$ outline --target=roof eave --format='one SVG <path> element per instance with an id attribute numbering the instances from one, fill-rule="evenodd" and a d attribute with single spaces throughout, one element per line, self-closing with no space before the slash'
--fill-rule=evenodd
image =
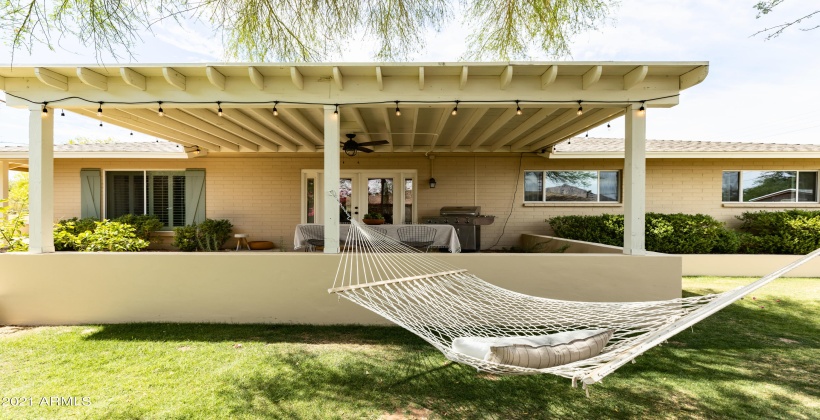
<path id="1" fill-rule="evenodd" d="M 730 159 L 734 158 L 741 159 L 814 159 L 820 158 L 820 152 L 799 152 L 795 151 L 789 152 L 654 152 L 648 151 L 646 154 L 647 159 Z M 549 159 L 624 159 L 624 152 L 554 152 L 546 155 Z"/>

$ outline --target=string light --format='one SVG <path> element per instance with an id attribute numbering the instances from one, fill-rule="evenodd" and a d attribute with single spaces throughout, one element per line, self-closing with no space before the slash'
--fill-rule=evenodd
<path id="1" fill-rule="evenodd" d="M 99 102 L 99 106 L 97 112 L 97 116 L 100 117 L 101 117 L 103 113 L 102 108 L 102 106 L 103 102 Z"/>
<path id="2" fill-rule="evenodd" d="M 195 150 L 192 152 L 196 155 L 199 155 L 200 154 L 200 150 L 199 146 L 195 146 Z"/>
<path id="3" fill-rule="evenodd" d="M 219 101 L 217 101 L 218 108 L 217 113 L 218 116 L 221 117 L 223 116 L 223 110 L 221 106 L 221 102 Z"/>
<path id="4" fill-rule="evenodd" d="M 272 109 L 273 116 L 278 117 L 279 115 L 279 113 L 277 109 L 278 101 L 276 101 L 274 102 L 273 111 Z"/>
<path id="5" fill-rule="evenodd" d="M 100 121 L 99 126 L 102 127 L 103 127 L 103 125 L 102 121 Z"/>
<path id="6" fill-rule="evenodd" d="M 457 99 L 455 102 L 455 106 L 451 112 L 452 117 L 453 116 L 456 116 L 458 112 L 458 106 L 459 102 Z"/>
<path id="7" fill-rule="evenodd" d="M 516 114 L 520 116 L 521 115 L 523 114 L 522 108 L 521 110 L 519 103 L 519 100 L 516 100 Z"/>
<path id="8" fill-rule="evenodd" d="M 333 115 L 338 116 L 339 113 L 338 109 L 339 105 L 338 104 L 334 104 L 335 106 Z"/>
<path id="9" fill-rule="evenodd" d="M 579 106 L 576 113 L 579 116 L 583 114 L 583 108 L 581 104 L 583 102 L 579 100 L 578 102 Z"/>
<path id="10" fill-rule="evenodd" d="M 642 102 L 640 107 L 637 112 L 637 115 L 642 117 L 644 116 L 646 111 L 645 108 L 644 103 Z"/>
<path id="11" fill-rule="evenodd" d="M 61 116 L 64 117 L 65 115 L 64 109 L 61 109 Z"/>
<path id="12" fill-rule="evenodd" d="M 44 102 L 42 108 L 42 117 L 45 118 L 48 116 L 47 102 Z"/>
<path id="13" fill-rule="evenodd" d="M 396 106 L 395 111 L 395 115 L 397 116 L 401 116 L 401 112 L 399 108 L 399 100 L 395 101 Z"/>
<path id="14" fill-rule="evenodd" d="M 158 108 L 158 115 L 159 117 L 163 117 L 164 116 L 164 112 L 162 107 L 162 103 L 160 100 L 158 103 L 159 107 Z"/>

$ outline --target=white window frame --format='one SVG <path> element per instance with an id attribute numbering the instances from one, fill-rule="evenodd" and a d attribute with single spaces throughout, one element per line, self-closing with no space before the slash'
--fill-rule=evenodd
<path id="1" fill-rule="evenodd" d="M 720 191 L 722 204 L 736 204 L 769 206 L 774 205 L 792 204 L 796 205 L 805 204 L 816 204 L 820 203 L 820 170 L 816 169 L 730 169 L 721 171 L 721 187 Z M 744 201 L 743 194 L 743 173 L 752 171 L 759 172 L 795 172 L 797 189 L 796 200 L 794 201 L 769 202 L 765 201 Z M 815 182 L 815 201 L 799 201 L 799 184 L 800 172 L 814 172 L 816 177 Z M 738 172 L 738 201 L 723 201 L 723 174 L 728 172 Z"/>
<path id="2" fill-rule="evenodd" d="M 108 210 L 107 191 L 108 193 L 107 184 L 108 172 L 143 172 L 143 214 L 148 214 L 148 207 L 149 203 L 148 196 L 148 190 L 147 185 L 148 183 L 147 172 L 177 172 L 184 175 L 187 169 L 181 169 L 177 168 L 171 169 L 140 169 L 124 168 L 122 169 L 105 169 L 101 170 L 101 186 L 102 192 L 101 197 L 102 203 L 101 201 L 103 219 L 109 219 Z M 162 230 L 171 230 L 173 227 L 164 226 Z"/>
<path id="3" fill-rule="evenodd" d="M 522 177 L 526 184 L 526 172 L 541 172 L 542 184 L 542 192 L 541 190 L 542 199 L 538 201 L 530 201 L 526 200 L 526 190 L 524 189 L 523 200 L 523 204 L 586 204 L 590 205 L 613 204 L 621 204 L 623 199 L 623 171 L 616 169 L 571 169 L 567 170 L 545 169 L 532 169 L 523 171 Z M 596 174 L 596 179 L 599 190 L 594 194 L 598 197 L 596 201 L 550 201 L 546 200 L 546 193 L 547 183 L 545 178 L 547 172 L 592 172 L 593 170 Z M 614 172 L 618 173 L 618 200 L 614 201 L 600 201 L 600 188 L 601 172 Z"/>
<path id="4" fill-rule="evenodd" d="M 393 206 L 394 224 L 403 224 L 405 219 L 404 190 L 406 179 L 411 179 L 413 183 L 412 204 L 412 214 L 411 219 L 413 223 L 417 223 L 418 199 L 418 171 L 414 169 L 401 169 L 397 170 L 340 170 L 340 178 L 353 178 L 353 206 L 359 206 L 359 214 L 352 215 L 359 221 L 366 212 L 366 201 L 360 203 L 362 195 L 356 192 L 364 191 L 366 198 L 367 186 L 367 179 L 372 178 L 394 178 L 394 201 Z M 323 223 L 324 200 L 330 198 L 321 193 L 324 189 L 324 171 L 320 169 L 305 169 L 301 171 L 300 204 L 300 224 L 307 224 L 306 210 L 307 206 L 307 179 L 314 178 L 314 223 L 319 224 Z M 400 189 L 402 195 L 399 195 L 396 189 Z M 402 223 L 396 223 L 397 219 Z"/>

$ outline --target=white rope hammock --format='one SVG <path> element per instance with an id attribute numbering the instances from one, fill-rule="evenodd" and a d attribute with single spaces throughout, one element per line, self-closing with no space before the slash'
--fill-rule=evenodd
<path id="1" fill-rule="evenodd" d="M 572 379 L 573 387 L 579 379 L 586 386 L 600 381 L 606 376 L 646 351 L 818 255 L 820 249 L 748 285 L 724 293 L 653 302 L 603 303 L 563 301 L 525 295 L 495 286 L 464 270 L 402 244 L 378 231 L 352 220 L 333 287 L 329 291 L 356 303 L 407 329 L 430 343 L 449 359 L 490 373 L 519 375 L 548 373 Z M 453 341 L 463 337 L 528 337 L 590 329 L 612 330 L 612 336 L 601 353 L 589 358 L 547 368 L 538 369 L 492 362 L 454 350 Z"/>

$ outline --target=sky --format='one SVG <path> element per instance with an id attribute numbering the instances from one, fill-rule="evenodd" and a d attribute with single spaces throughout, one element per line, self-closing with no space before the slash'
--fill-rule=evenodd
<path id="1" fill-rule="evenodd" d="M 654 139 L 799 143 L 820 143 L 820 112 L 814 107 L 820 88 L 820 29 L 812 31 L 789 30 L 779 37 L 768 41 L 762 36 L 751 36 L 757 31 L 804 15 L 818 8 L 803 0 L 787 0 L 769 15 L 756 19 L 755 0 L 641 0 L 624 0 L 613 11 L 609 22 L 596 30 L 575 36 L 571 55 L 563 60 L 592 61 L 710 61 L 710 72 L 704 82 L 683 92 L 678 106 L 667 109 L 650 109 L 647 113 L 647 138 Z M 226 62 L 220 40 L 205 23 L 188 21 L 181 24 L 168 22 L 155 26 L 153 33 L 144 33 L 132 59 L 103 58 L 104 64 L 119 65 L 134 63 Z M 147 141 L 153 138 L 109 125 L 100 128 L 97 120 L 70 114 L 55 120 L 55 142 L 64 142 L 77 137 L 96 139 L 113 138 L 120 141 Z M 465 50 L 466 29 L 456 22 L 451 26 L 426 35 L 427 47 L 409 57 L 411 62 L 458 61 Z M 65 39 L 54 51 L 40 45 L 32 53 L 22 50 L 15 51 L 14 64 L 97 64 L 97 59 L 93 50 L 77 42 Z M 0 144 L 27 143 L 27 111 L 9 108 L 0 103 Z M 365 39 L 327 61 L 344 62 L 375 61 Z M 611 128 L 599 127 L 588 132 L 590 137 L 623 137 L 623 119 L 611 123 Z M 0 65 L 11 63 L 11 49 L 0 44 Z M 552 61 L 550 57 L 534 54 L 531 60 Z M 809 22 L 820 25 L 820 15 Z"/>

